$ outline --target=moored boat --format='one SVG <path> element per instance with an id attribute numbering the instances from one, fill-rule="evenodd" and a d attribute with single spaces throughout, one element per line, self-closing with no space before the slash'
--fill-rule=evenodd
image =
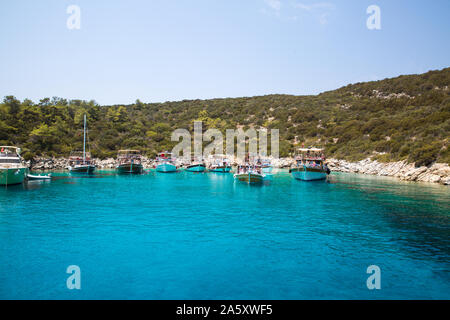
<path id="1" fill-rule="evenodd" d="M 117 158 L 117 170 L 119 174 L 142 174 L 143 172 L 142 158 L 141 154 L 139 150 L 119 150 Z"/>
<path id="2" fill-rule="evenodd" d="M 228 160 L 225 155 L 214 155 L 211 163 L 208 169 L 211 172 L 224 173 L 228 173 L 230 172 L 232 168 Z"/>
<path id="3" fill-rule="evenodd" d="M 234 178 L 239 181 L 250 184 L 259 184 L 263 183 L 266 176 L 264 173 L 262 173 L 261 167 L 256 166 L 242 165 L 243 166 L 238 166 L 235 175 L 234 173 Z"/>
<path id="4" fill-rule="evenodd" d="M 259 160 L 258 165 L 261 166 L 262 173 L 267 174 L 273 173 L 272 172 L 273 168 L 270 160 Z"/>
<path id="5" fill-rule="evenodd" d="M 69 164 L 68 168 L 71 173 L 83 173 L 90 174 L 94 172 L 96 168 L 94 161 L 91 158 L 90 152 L 86 152 L 86 113 L 84 116 L 84 130 L 83 147 L 83 151 L 74 151 L 70 153 L 69 160 Z"/>
<path id="6" fill-rule="evenodd" d="M 45 175 L 34 175 L 28 174 L 27 177 L 28 180 L 51 180 L 52 178 L 51 179 L 51 174 Z"/>
<path id="7" fill-rule="evenodd" d="M 168 152 L 162 152 L 160 153 L 159 153 L 156 159 L 157 165 L 156 163 L 156 168 L 155 168 L 157 172 L 167 173 L 176 172 L 177 168 L 173 161 L 172 156 L 172 154 Z"/>
<path id="8" fill-rule="evenodd" d="M 11 146 L 0 146 L 0 184 L 5 186 L 23 183 L 28 173 L 28 167 L 24 164 L 23 160 L 20 155 L 21 149 L 17 147 Z"/>
<path id="9" fill-rule="evenodd" d="M 93 160 L 91 160 L 91 156 L 90 152 L 72 151 L 69 157 L 69 164 L 68 168 L 71 173 L 85 173 L 90 174 L 94 172 L 96 168 L 96 167 Z"/>
<path id="10" fill-rule="evenodd" d="M 186 166 L 186 171 L 191 172 L 205 172 L 206 170 L 206 166 L 203 160 L 202 159 L 198 159 L 192 158 L 192 160 L 190 164 Z"/>
<path id="11" fill-rule="evenodd" d="M 323 149 L 313 148 L 300 148 L 298 151 L 300 152 L 300 156 L 296 156 L 296 164 L 293 168 L 292 166 L 289 171 L 295 179 L 304 181 L 325 180 L 330 171 L 325 162 L 325 157 L 323 154 Z"/>

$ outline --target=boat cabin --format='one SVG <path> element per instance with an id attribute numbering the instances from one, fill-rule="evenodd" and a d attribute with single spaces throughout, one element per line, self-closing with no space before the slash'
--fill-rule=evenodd
<path id="1" fill-rule="evenodd" d="M 323 167 L 324 165 L 325 157 L 323 151 L 323 149 L 317 148 L 300 148 L 295 158 L 296 162 L 298 166 L 303 165 L 301 166 L 316 167 Z"/>
<path id="2" fill-rule="evenodd" d="M 246 165 L 239 165 L 237 168 L 236 173 L 239 174 L 253 173 L 262 174 L 262 170 L 261 166 L 245 164 Z"/>
<path id="3" fill-rule="evenodd" d="M 131 150 L 119 150 L 118 152 L 117 159 L 120 165 L 121 164 L 130 162 L 137 163 L 141 163 L 142 157 L 140 150 L 133 150 L 129 149 Z"/>
<path id="4" fill-rule="evenodd" d="M 78 165 L 87 165 L 94 164 L 94 162 L 91 158 L 91 153 L 89 152 L 85 152 L 83 157 L 83 151 L 73 151 L 72 153 L 71 151 L 69 158 L 69 162 L 71 166 Z"/>
<path id="5" fill-rule="evenodd" d="M 211 161 L 210 161 L 212 165 L 221 166 L 226 166 L 230 164 L 230 162 L 226 154 L 215 154 L 214 155 L 210 155 Z"/>
<path id="6" fill-rule="evenodd" d="M 172 153 L 167 151 L 159 153 L 158 153 L 157 157 L 157 161 L 171 161 L 172 159 Z"/>
<path id="7" fill-rule="evenodd" d="M 0 164 L 19 164 L 21 163 L 21 159 L 20 154 L 21 149 L 16 147 L 10 146 L 0 146 Z"/>

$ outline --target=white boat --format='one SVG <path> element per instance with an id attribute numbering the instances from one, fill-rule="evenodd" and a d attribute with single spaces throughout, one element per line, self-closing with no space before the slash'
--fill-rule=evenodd
<path id="1" fill-rule="evenodd" d="M 0 184 L 5 186 L 22 183 L 28 173 L 28 168 L 23 161 L 22 157 L 20 155 L 21 149 L 17 147 L 11 146 L 0 146 Z"/>
<path id="2" fill-rule="evenodd" d="M 34 175 L 28 174 L 27 177 L 28 180 L 51 180 L 51 174 L 45 175 Z"/>
<path id="3" fill-rule="evenodd" d="M 295 179 L 306 181 L 322 180 L 326 179 L 330 171 L 325 162 L 325 157 L 323 154 L 323 149 L 315 148 L 298 148 L 300 155 L 296 156 L 296 166 L 291 167 L 289 171 Z"/>

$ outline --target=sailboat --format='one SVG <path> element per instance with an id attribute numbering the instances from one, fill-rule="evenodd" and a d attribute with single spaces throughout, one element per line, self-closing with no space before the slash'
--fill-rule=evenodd
<path id="1" fill-rule="evenodd" d="M 28 167 L 24 164 L 23 160 L 20 155 L 21 148 L 10 146 L 0 146 L 0 184 L 5 186 L 22 183 L 26 177 L 28 173 Z"/>
<path id="2" fill-rule="evenodd" d="M 84 116 L 84 131 L 83 150 L 82 152 L 78 151 L 74 151 L 70 153 L 69 160 L 69 166 L 68 168 L 70 172 L 77 173 L 86 173 L 90 174 L 94 172 L 96 168 L 94 162 L 91 158 L 90 152 L 86 152 L 86 113 Z"/>

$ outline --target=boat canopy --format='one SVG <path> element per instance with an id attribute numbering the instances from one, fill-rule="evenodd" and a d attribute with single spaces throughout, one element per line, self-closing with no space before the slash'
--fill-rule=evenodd
<path id="1" fill-rule="evenodd" d="M 170 158 L 172 157 L 172 153 L 167 151 L 162 152 L 158 153 L 158 157 L 166 158 Z"/>
<path id="2" fill-rule="evenodd" d="M 139 150 L 133 150 L 129 149 L 131 150 L 120 150 L 119 149 L 117 158 L 134 158 L 141 158 L 142 156 Z"/>
<path id="3" fill-rule="evenodd" d="M 118 152 L 118 156 L 140 156 L 141 154 L 140 150 L 133 150 L 129 149 L 131 150 L 119 150 Z"/>
<path id="4" fill-rule="evenodd" d="M 118 153 L 133 153 L 137 154 L 135 153 L 140 153 L 140 150 L 127 149 L 125 150 L 119 150 Z"/>
<path id="5" fill-rule="evenodd" d="M 323 149 L 319 148 L 299 148 L 298 151 L 303 152 L 323 152 Z"/>
<path id="6" fill-rule="evenodd" d="M 2 154 L 4 156 L 9 153 L 13 153 L 9 151 L 11 150 L 10 149 L 14 150 L 17 155 L 20 155 L 21 149 L 21 148 L 13 146 L 0 146 L 0 154 Z"/>

